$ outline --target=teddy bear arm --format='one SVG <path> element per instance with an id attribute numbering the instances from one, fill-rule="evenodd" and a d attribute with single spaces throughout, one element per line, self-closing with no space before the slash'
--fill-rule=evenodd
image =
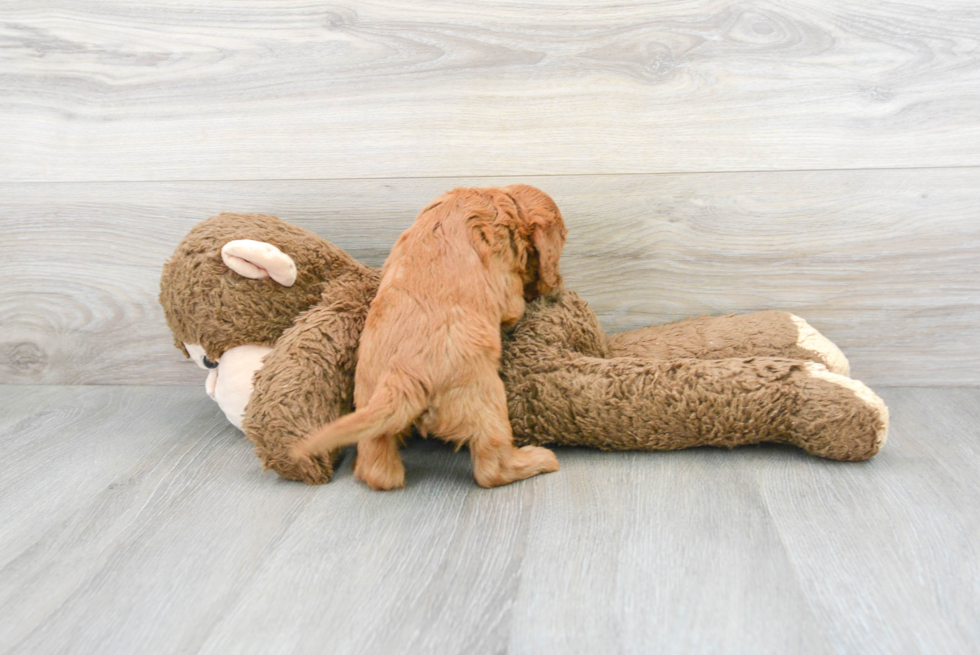
<path id="1" fill-rule="evenodd" d="M 649 359 L 677 359 L 681 358 L 716 359 L 739 357 L 779 357 L 817 362 L 826 366 L 834 373 L 849 375 L 849 363 L 839 348 L 801 318 L 787 312 L 772 310 L 745 314 L 719 316 L 703 316 L 657 326 L 647 327 L 609 336 L 608 340 L 611 357 L 634 356 Z"/>
<path id="2" fill-rule="evenodd" d="M 510 416 L 516 444 L 585 446 L 608 450 L 673 450 L 699 446 L 732 447 L 763 442 L 790 443 L 818 456 L 840 460 L 864 460 L 876 454 L 887 434 L 888 413 L 882 401 L 863 384 L 826 370 L 821 364 L 778 358 L 652 361 L 635 358 L 602 359 L 570 354 L 541 366 L 505 371 Z"/>
<path id="3" fill-rule="evenodd" d="M 261 369 L 256 372 L 253 389 L 242 426 L 246 435 L 255 445 L 256 453 L 267 469 L 271 469 L 283 477 L 312 484 L 321 484 L 329 481 L 339 456 L 339 450 L 317 460 L 315 468 L 299 467 L 289 455 L 290 447 L 314 429 L 352 411 L 357 346 L 369 305 L 377 289 L 377 276 L 360 276 L 338 279 L 324 293 L 324 302 L 299 316 L 267 356 Z"/>

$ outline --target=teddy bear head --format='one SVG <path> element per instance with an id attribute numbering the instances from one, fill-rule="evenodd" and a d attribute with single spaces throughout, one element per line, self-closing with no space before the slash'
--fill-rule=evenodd
<path id="1" fill-rule="evenodd" d="M 266 214 L 236 214 L 224 213 L 199 223 L 190 231 L 164 266 L 159 299 L 176 346 L 188 356 L 207 364 L 215 362 L 228 350 L 243 345 L 273 346 L 300 313 L 320 301 L 324 284 L 335 277 L 363 267 L 343 251 L 315 234 Z"/>

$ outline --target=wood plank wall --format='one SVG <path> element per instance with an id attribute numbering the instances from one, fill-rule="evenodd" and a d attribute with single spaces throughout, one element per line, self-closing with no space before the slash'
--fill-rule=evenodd
<path id="1" fill-rule="evenodd" d="M 0 383 L 199 384 L 202 375 L 173 349 L 156 298 L 160 265 L 193 223 L 220 211 L 264 211 L 312 229 L 375 266 L 425 202 L 450 187 L 526 181 L 552 193 L 568 218 L 569 240 L 563 266 L 569 284 L 591 302 L 608 330 L 617 331 L 695 314 L 784 308 L 804 316 L 846 350 L 855 376 L 878 385 L 977 385 L 980 374 L 980 6 L 971 1 L 847 3 L 842 1 L 662 2 L 334 2 L 329 5 L 289 0 L 162 2 L 5 0 L 0 12 Z"/>

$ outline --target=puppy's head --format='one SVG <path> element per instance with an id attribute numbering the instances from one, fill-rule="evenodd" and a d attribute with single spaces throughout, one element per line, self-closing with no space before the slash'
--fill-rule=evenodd
<path id="1" fill-rule="evenodd" d="M 566 234 L 563 220 L 556 204 L 546 193 L 527 185 L 514 185 L 509 187 L 480 189 L 458 189 L 437 200 L 431 207 L 445 203 L 465 212 L 470 233 L 470 241 L 488 267 L 519 279 L 525 299 L 532 300 L 555 289 L 561 282 L 558 265 Z"/>

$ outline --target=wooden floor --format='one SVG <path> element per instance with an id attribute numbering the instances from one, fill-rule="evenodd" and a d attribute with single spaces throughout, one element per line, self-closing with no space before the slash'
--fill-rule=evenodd
<path id="1" fill-rule="evenodd" d="M 200 387 L 1 386 L 0 391 L 0 527 L 0 651 L 7 653 L 840 653 L 975 653 L 980 632 L 980 389 L 881 389 L 892 410 L 893 431 L 881 455 L 864 464 L 826 462 L 783 447 L 612 454 L 581 450 L 560 450 L 561 472 L 495 490 L 480 490 L 470 478 L 468 457 L 438 443 L 418 442 L 407 448 L 408 489 L 390 494 L 372 492 L 353 479 L 346 465 L 327 487 L 305 487 L 262 472 L 241 434 L 227 424 Z"/>

